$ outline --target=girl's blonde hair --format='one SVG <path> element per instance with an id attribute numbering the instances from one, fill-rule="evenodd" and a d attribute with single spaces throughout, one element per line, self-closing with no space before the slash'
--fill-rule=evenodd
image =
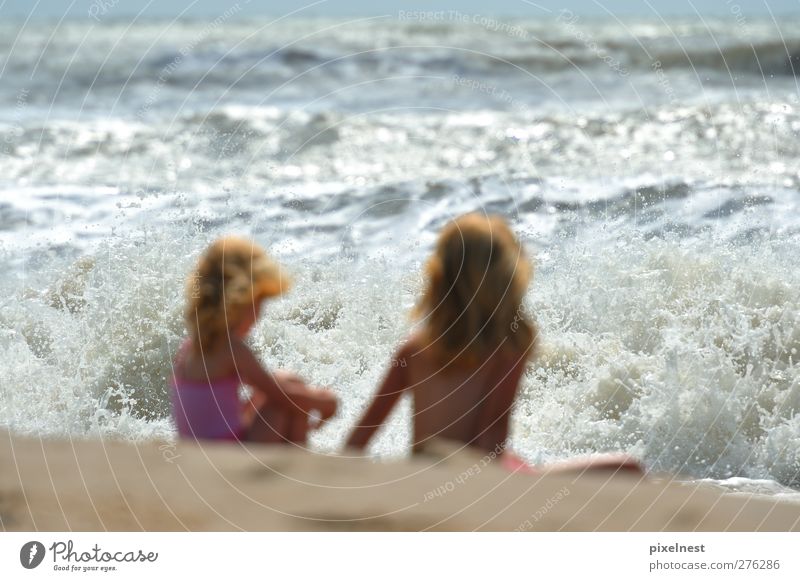
<path id="1" fill-rule="evenodd" d="M 528 357 L 536 345 L 537 333 L 535 325 L 524 311 L 523 301 L 532 273 L 532 268 L 522 247 L 502 217 L 477 214 L 467 214 L 453 221 L 442 230 L 433 255 L 427 265 L 427 281 L 425 291 L 415 310 L 418 317 L 424 317 L 423 342 L 444 363 L 465 361 L 469 364 L 478 364 L 497 349 L 507 350 L 517 356 Z"/>
<path id="2" fill-rule="evenodd" d="M 211 349 L 242 321 L 246 312 L 261 300 L 279 295 L 288 290 L 290 283 L 278 264 L 272 261 L 262 249 L 252 241 L 227 236 L 212 243 L 201 256 L 196 267 L 188 279 L 186 288 L 187 302 L 185 320 L 194 349 L 198 351 Z"/>

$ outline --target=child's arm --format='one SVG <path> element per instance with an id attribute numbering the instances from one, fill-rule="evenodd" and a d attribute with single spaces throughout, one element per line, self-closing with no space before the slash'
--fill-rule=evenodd
<path id="1" fill-rule="evenodd" d="M 365 448 L 371 438 L 383 423 L 396 404 L 402 394 L 408 387 L 407 372 L 407 365 L 393 365 L 386 376 L 368 408 L 359 422 L 354 428 L 346 443 L 346 447 L 360 449 Z M 411 350 L 407 344 L 396 353 L 394 361 L 405 363 L 411 354 Z"/>
<path id="2" fill-rule="evenodd" d="M 337 405 L 335 396 L 329 390 L 310 389 L 301 380 L 291 381 L 277 381 L 274 375 L 265 370 L 260 361 L 250 349 L 242 341 L 234 341 L 232 345 L 234 364 L 237 373 L 243 382 L 253 388 L 263 393 L 268 397 L 268 401 L 280 407 L 287 408 L 291 411 L 309 414 L 314 411 L 319 411 L 322 420 L 326 420 L 335 414 Z"/>
<path id="3" fill-rule="evenodd" d="M 501 364 L 496 376 L 497 383 L 493 385 L 489 394 L 482 404 L 481 413 L 479 417 L 479 429 L 480 433 L 474 444 L 482 450 L 503 452 L 508 442 L 510 417 L 523 373 L 527 363 L 527 356 L 521 356 L 515 359 L 507 359 L 505 363 Z"/>

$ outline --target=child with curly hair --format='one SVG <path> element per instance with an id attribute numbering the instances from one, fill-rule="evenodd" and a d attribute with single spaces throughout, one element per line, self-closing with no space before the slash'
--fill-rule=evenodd
<path id="1" fill-rule="evenodd" d="M 223 238 L 215 242 L 205 251 L 188 280 L 185 320 L 189 336 L 180 348 L 174 362 L 171 388 L 174 419 L 181 437 L 200 439 L 245 440 L 273 443 L 285 442 L 304 445 L 311 425 L 310 418 L 316 415 L 321 422 L 333 416 L 337 408 L 337 400 L 331 391 L 311 388 L 294 374 L 268 371 L 244 341 L 259 316 L 265 300 L 282 294 L 290 287 L 287 277 L 259 246 L 250 241 L 237 238 Z M 241 401 L 239 394 L 242 383 L 254 391 L 249 400 Z"/>

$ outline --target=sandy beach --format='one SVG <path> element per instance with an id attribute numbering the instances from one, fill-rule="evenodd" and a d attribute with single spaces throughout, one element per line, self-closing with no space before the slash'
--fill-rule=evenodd
<path id="1" fill-rule="evenodd" d="M 705 486 L 652 477 L 645 481 L 630 476 L 546 474 L 540 477 L 509 473 L 475 454 L 441 445 L 435 456 L 379 464 L 369 459 L 326 456 L 280 447 L 150 442 L 137 444 L 95 440 L 47 440 L 17 437 L 2 431 L 0 441 L 0 523 L 5 531 L 55 530 L 94 531 L 515 531 L 800 531 L 800 505 L 762 496 L 725 494 Z"/>

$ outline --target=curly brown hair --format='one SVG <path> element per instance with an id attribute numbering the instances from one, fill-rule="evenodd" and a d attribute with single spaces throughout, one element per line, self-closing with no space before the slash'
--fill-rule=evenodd
<path id="1" fill-rule="evenodd" d="M 188 278 L 186 290 L 187 304 L 185 320 L 193 348 L 198 351 L 214 349 L 219 341 L 241 322 L 246 311 L 259 301 L 269 297 L 277 296 L 288 290 L 290 282 L 280 266 L 269 258 L 263 249 L 250 240 L 226 236 L 212 243 L 201 256 L 194 270 Z"/>
<path id="2" fill-rule="evenodd" d="M 445 226 L 440 235 L 434 253 L 428 262 L 426 288 L 415 310 L 416 315 L 423 319 L 422 339 L 425 345 L 443 362 L 463 362 L 476 364 L 496 350 L 507 350 L 517 356 L 529 356 L 535 347 L 538 333 L 534 323 L 524 311 L 523 300 L 532 275 L 532 267 L 525 254 L 524 250 L 503 218 L 473 213 L 462 216 Z"/>

